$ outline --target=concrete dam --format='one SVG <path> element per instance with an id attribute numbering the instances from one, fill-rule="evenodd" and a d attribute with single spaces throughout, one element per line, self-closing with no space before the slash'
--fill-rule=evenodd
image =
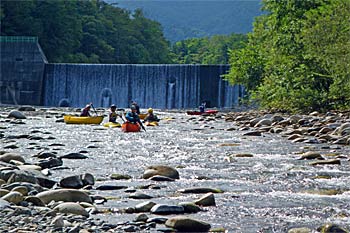
<path id="1" fill-rule="evenodd" d="M 232 86 L 220 77 L 229 70 L 229 65 L 190 65 L 168 64 L 56 64 L 48 63 L 36 39 L 32 37 L 1 37 L 1 51 L 0 104 L 15 104 L 28 105 L 81 107 L 90 102 L 97 107 L 108 107 L 112 104 L 116 104 L 120 108 L 129 107 L 131 100 L 136 101 L 142 108 L 177 109 L 197 108 L 201 102 L 206 101 L 208 107 L 231 108 L 238 104 L 239 100 L 244 95 L 244 87 L 237 85 Z"/>

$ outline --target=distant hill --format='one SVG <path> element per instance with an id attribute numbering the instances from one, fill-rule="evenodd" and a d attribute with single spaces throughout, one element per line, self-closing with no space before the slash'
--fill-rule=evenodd
<path id="1" fill-rule="evenodd" d="M 132 11 L 138 8 L 142 9 L 145 16 L 159 22 L 163 27 L 165 37 L 172 42 L 183 40 L 189 38 L 211 36 L 217 34 L 224 34 L 239 33 L 244 34 L 252 30 L 252 24 L 255 17 L 262 14 L 261 9 L 260 0 L 147 0 L 104 0 L 118 7 L 127 9 Z"/>

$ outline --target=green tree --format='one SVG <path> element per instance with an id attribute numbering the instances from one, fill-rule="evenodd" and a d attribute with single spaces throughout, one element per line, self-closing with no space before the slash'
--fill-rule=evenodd
<path id="1" fill-rule="evenodd" d="M 230 82 L 244 84 L 250 92 L 253 99 L 258 100 L 262 107 L 283 109 L 294 111 L 307 111 L 331 108 L 332 100 L 339 98 L 345 103 L 349 104 L 347 94 L 336 94 L 348 90 L 347 85 L 349 52 L 348 48 L 349 32 L 349 2 L 345 0 L 309 0 L 305 1 L 293 0 L 284 1 L 272 0 L 263 0 L 264 8 L 269 13 L 258 18 L 255 22 L 253 32 L 248 35 L 248 42 L 246 47 L 238 51 L 231 52 L 230 59 L 231 68 L 229 73 L 226 77 Z M 319 38 L 323 34 L 328 39 Z M 346 84 L 340 87 L 340 83 Z"/>

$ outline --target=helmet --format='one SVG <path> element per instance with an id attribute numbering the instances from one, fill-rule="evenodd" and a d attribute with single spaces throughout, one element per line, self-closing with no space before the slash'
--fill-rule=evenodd
<path id="1" fill-rule="evenodd" d="M 115 106 L 114 104 L 110 106 L 111 109 L 115 109 L 116 108 L 116 104 Z"/>
<path id="2" fill-rule="evenodd" d="M 136 110 L 136 106 L 133 105 L 129 108 L 131 108 L 131 110 Z"/>
<path id="3" fill-rule="evenodd" d="M 149 108 L 148 111 L 148 113 L 153 113 L 153 109 L 151 108 Z"/>
<path id="4" fill-rule="evenodd" d="M 87 108 L 91 108 L 91 106 L 92 105 L 88 104 L 84 107 Z"/>

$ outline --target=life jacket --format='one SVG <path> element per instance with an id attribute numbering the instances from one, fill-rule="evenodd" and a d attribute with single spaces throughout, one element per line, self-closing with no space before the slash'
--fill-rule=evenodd
<path id="1" fill-rule="evenodd" d="M 80 116 L 86 116 L 84 117 L 90 116 L 89 111 L 87 108 L 84 108 L 81 113 Z"/>
<path id="2" fill-rule="evenodd" d="M 109 121 L 111 122 L 115 122 L 118 116 L 119 115 L 115 112 L 111 112 L 109 115 Z"/>

